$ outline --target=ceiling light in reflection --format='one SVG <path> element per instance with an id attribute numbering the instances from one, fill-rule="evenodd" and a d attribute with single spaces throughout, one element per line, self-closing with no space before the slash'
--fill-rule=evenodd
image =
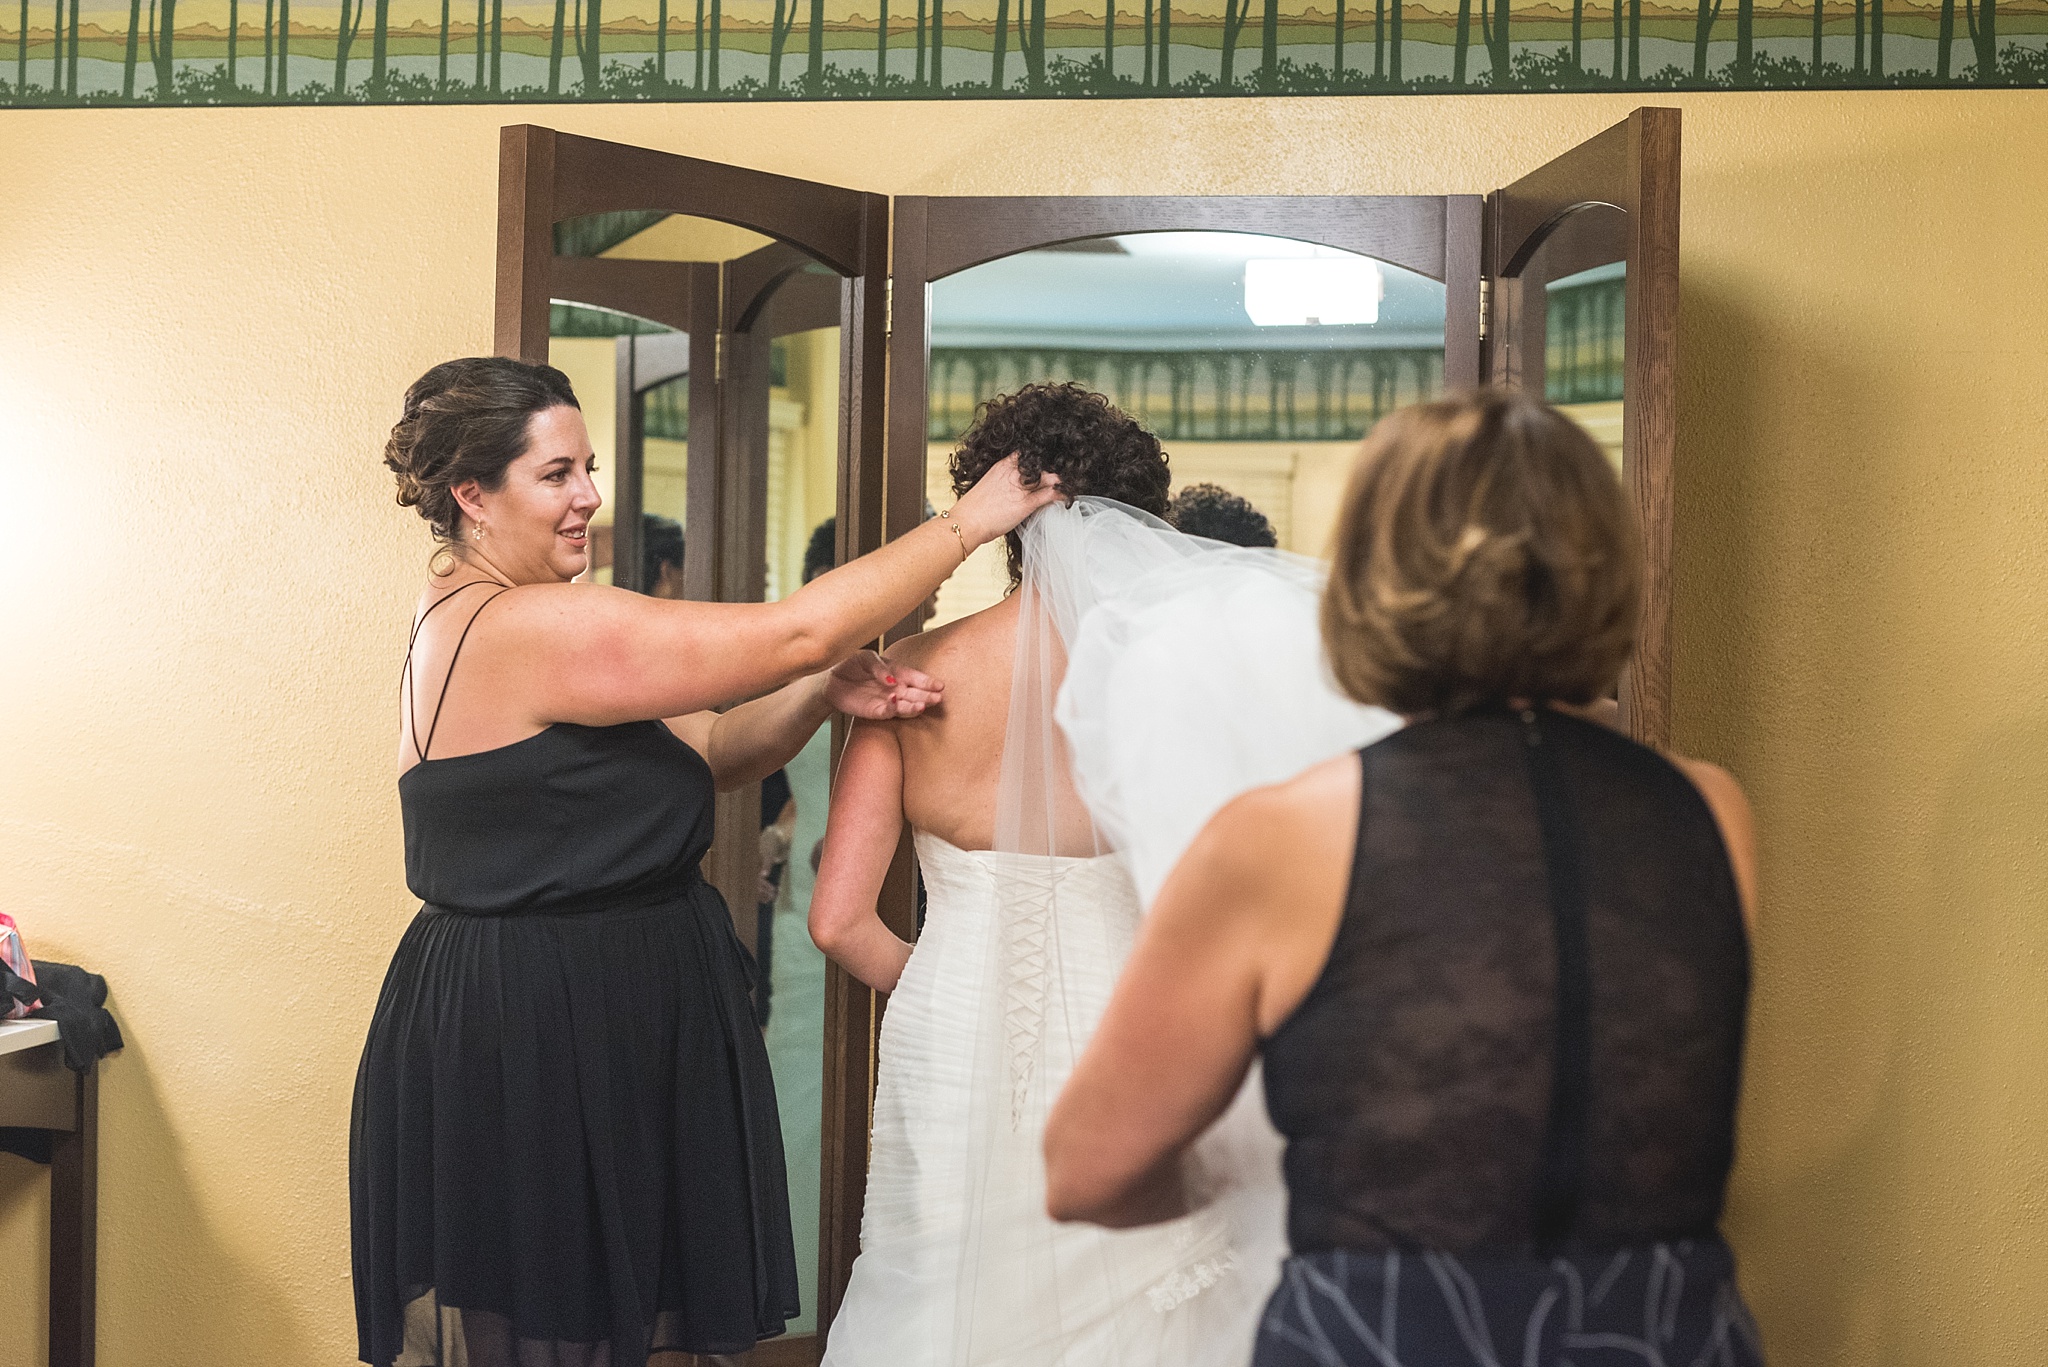
<path id="1" fill-rule="evenodd" d="M 1370 325 L 1376 323 L 1385 283 L 1376 263 L 1366 257 L 1334 253 L 1246 260 L 1244 270 L 1244 308 L 1253 323 L 1263 327 L 1318 325 Z"/>
<path id="2" fill-rule="evenodd" d="M 1122 235 L 1113 239 L 1128 255 L 1146 257 L 1170 257 L 1242 260 L 1252 258 L 1306 257 L 1330 253 L 1336 250 L 1300 240 L 1269 235 L 1218 231 L 1172 231 Z"/>

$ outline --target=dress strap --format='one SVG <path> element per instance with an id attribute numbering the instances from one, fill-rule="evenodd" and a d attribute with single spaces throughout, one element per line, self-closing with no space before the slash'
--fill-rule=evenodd
<path id="1" fill-rule="evenodd" d="M 1567 1245 L 1575 1229 L 1584 1192 L 1591 1066 L 1591 993 L 1586 894 L 1580 844 L 1567 781 L 1535 708 L 1520 712 L 1532 788 L 1543 846 L 1555 941 L 1556 994 L 1552 1089 L 1537 1178 L 1534 1230 L 1538 1248 L 1547 1254 Z"/>
<path id="2" fill-rule="evenodd" d="M 486 598 L 466 624 L 451 657 L 424 744 L 420 741 L 415 702 L 413 655 L 418 637 L 428 617 L 466 588 L 497 582 L 490 580 L 474 580 L 450 590 L 420 614 L 409 635 L 402 682 L 408 718 L 411 723 L 416 756 L 421 762 L 426 759 L 459 655 L 469 632 L 477 618 L 489 603 L 514 586 L 497 584 L 498 591 Z"/>

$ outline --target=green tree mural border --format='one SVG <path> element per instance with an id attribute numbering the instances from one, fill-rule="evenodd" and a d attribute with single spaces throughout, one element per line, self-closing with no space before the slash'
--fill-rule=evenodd
<path id="1" fill-rule="evenodd" d="M 390 0 L 264 0 L 227 0 L 226 26 L 192 22 L 174 0 L 108 0 L 82 21 L 81 0 L 0 0 L 0 105 L 46 106 L 347 103 L 352 104 L 910 99 L 1228 97 L 1268 95 L 1914 88 L 2048 86 L 2048 0 L 1789 0 L 1768 9 L 1748 0 L 1445 0 L 1444 8 L 1390 0 L 1214 0 L 1219 10 L 1157 0 L 1088 0 L 1059 11 L 1040 0 L 870 0 L 872 14 L 833 17 L 822 0 L 611 0 L 510 0 Z"/>

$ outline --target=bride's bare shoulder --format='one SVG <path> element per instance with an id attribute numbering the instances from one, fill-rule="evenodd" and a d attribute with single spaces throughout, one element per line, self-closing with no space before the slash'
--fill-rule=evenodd
<path id="1" fill-rule="evenodd" d="M 886 651 L 888 659 L 935 674 L 948 665 L 997 658 L 1007 663 L 1015 637 L 1016 615 L 1013 599 L 1007 599 L 995 606 L 898 641 Z"/>

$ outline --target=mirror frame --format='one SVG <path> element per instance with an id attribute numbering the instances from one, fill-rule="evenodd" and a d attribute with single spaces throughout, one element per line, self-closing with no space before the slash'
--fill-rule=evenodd
<path id="1" fill-rule="evenodd" d="M 1670 747 L 1672 719 L 1672 592 L 1681 154 L 1681 115 L 1678 109 L 1646 107 L 1490 196 L 1486 200 L 1486 273 L 1489 281 L 1485 373 L 1493 382 L 1542 391 L 1544 366 L 1525 361 L 1546 346 L 1542 283 L 1522 276 L 1560 226 L 1601 205 L 1623 215 L 1570 249 L 1571 260 L 1554 263 L 1560 276 L 1619 259 L 1627 263 L 1624 310 L 1623 479 L 1643 535 L 1644 578 L 1639 635 L 1619 687 L 1623 721 L 1631 737 L 1658 749 Z"/>

